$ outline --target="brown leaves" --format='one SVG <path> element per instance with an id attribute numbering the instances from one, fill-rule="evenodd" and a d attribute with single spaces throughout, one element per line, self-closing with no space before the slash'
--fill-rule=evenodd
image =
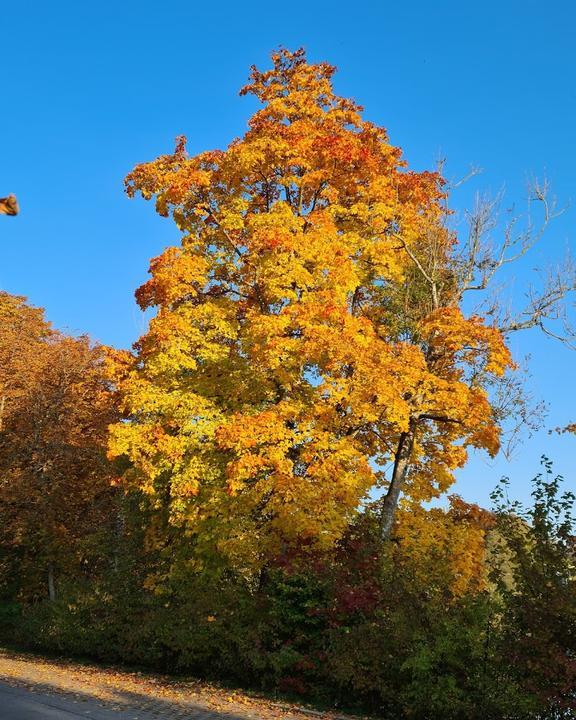
<path id="1" fill-rule="evenodd" d="M 25 576 L 28 560 L 43 573 L 43 563 L 60 558 L 64 562 L 74 562 L 75 549 L 85 533 L 101 523 L 104 506 L 98 499 L 99 510 L 94 514 L 95 500 L 109 494 L 108 469 L 104 454 L 108 425 L 117 418 L 104 370 L 102 349 L 91 345 L 87 338 L 71 338 L 52 330 L 40 310 L 30 307 L 20 298 L 0 292 L 0 390 L 2 421 L 0 436 L 0 510 L 3 520 L 0 530 L 0 543 L 9 546 L 21 564 Z"/>
<path id="2" fill-rule="evenodd" d="M 5 214 L 3 215 L 16 216 L 19 212 L 19 206 L 15 194 L 11 194 L 4 198 L 0 198 L 0 215 Z"/>

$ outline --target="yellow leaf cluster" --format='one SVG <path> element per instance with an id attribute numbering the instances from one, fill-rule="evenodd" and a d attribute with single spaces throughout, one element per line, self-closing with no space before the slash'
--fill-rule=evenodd
<path id="1" fill-rule="evenodd" d="M 486 558 L 487 548 L 487 531 L 494 525 L 494 518 L 490 513 L 453 495 L 448 509 L 435 508 L 426 510 L 409 502 L 401 508 L 397 532 L 398 545 L 397 553 L 411 568 L 416 580 L 430 592 L 448 593 L 453 600 L 470 592 L 476 592 L 486 589 L 488 583 Z"/>
<path id="2" fill-rule="evenodd" d="M 127 177 L 128 194 L 155 198 L 158 213 L 171 216 L 183 233 L 181 247 L 169 248 L 150 264 L 151 279 L 136 293 L 141 306 L 158 310 L 130 359 L 120 355 L 112 364 L 126 420 L 113 428 L 110 454 L 127 456 L 132 466 L 126 478 L 167 506 L 173 518 L 201 543 L 251 561 L 294 541 L 330 546 L 337 539 L 372 487 L 382 482 L 382 468 L 392 460 L 401 435 L 414 425 L 418 428 L 408 492 L 416 499 L 428 499 L 449 487 L 453 469 L 464 464 L 467 444 L 497 451 L 498 432 L 485 388 L 476 378 L 501 374 L 512 362 L 500 334 L 477 317 L 465 318 L 456 306 L 430 307 L 413 261 L 432 247 L 444 263 L 445 285 L 450 284 L 450 255 L 455 239 L 446 231 L 443 182 L 439 174 L 407 172 L 399 149 L 390 145 L 385 130 L 363 119 L 359 105 L 333 94 L 331 65 L 307 63 L 302 51 L 275 53 L 271 71 L 254 70 L 243 93 L 253 93 L 263 104 L 250 121 L 247 133 L 224 150 L 188 156 L 181 137 L 173 154 L 139 166 Z"/>

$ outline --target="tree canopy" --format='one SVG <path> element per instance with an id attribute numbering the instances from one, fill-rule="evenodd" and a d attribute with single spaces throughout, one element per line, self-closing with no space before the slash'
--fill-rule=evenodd
<path id="1" fill-rule="evenodd" d="M 465 317 L 461 309 L 454 235 L 447 229 L 444 181 L 437 172 L 409 172 L 398 148 L 391 145 L 384 129 L 362 118 L 360 106 L 333 93 L 333 66 L 307 63 L 303 51 L 274 53 L 272 69 L 263 73 L 255 68 L 241 94 L 254 94 L 264 106 L 251 117 L 246 134 L 226 148 L 189 157 L 181 137 L 173 153 L 136 167 L 126 179 L 127 193 L 155 199 L 157 213 L 172 217 L 182 234 L 180 246 L 168 248 L 150 264 L 151 279 L 136 292 L 140 306 L 158 310 L 133 352 L 116 355 L 116 377 L 126 421 L 112 431 L 111 455 L 128 457 L 133 465 L 126 479 L 144 490 L 199 542 L 254 562 L 292 542 L 328 547 L 337 540 L 371 488 L 383 488 L 387 494 L 382 511 L 383 533 L 389 532 L 400 492 L 417 501 L 428 500 L 450 487 L 454 469 L 464 464 L 468 445 L 496 453 L 500 435 L 485 385 L 513 365 L 501 333 L 478 316 Z"/>

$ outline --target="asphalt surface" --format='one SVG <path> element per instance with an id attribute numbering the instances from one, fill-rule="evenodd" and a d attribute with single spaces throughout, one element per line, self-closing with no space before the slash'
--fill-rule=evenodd
<path id="1" fill-rule="evenodd" d="M 157 715 L 140 713 L 136 715 L 134 711 L 124 710 L 111 710 L 101 707 L 100 701 L 87 699 L 81 701 L 77 701 L 55 695 L 33 691 L 23 688 L 15 688 L 0 682 L 0 720 L 74 720 L 78 718 L 90 718 L 94 720 L 111 720 L 115 718 L 146 720 L 158 719 Z"/>
<path id="2" fill-rule="evenodd" d="M 54 694 L 50 694 L 12 686 L 0 682 L 0 720 L 76 720 L 80 718 L 95 720 L 168 720 L 174 718 L 196 720 L 230 720 L 235 717 L 229 714 L 200 709 L 174 712 L 167 708 L 163 711 L 149 712 L 133 708 L 111 709 L 104 707 L 102 701 L 86 696 L 79 700 Z"/>

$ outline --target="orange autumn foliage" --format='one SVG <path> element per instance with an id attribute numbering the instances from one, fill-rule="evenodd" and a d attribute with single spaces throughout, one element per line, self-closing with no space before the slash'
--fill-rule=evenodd
<path id="1" fill-rule="evenodd" d="M 111 430 L 110 456 L 125 456 L 132 462 L 124 482 L 144 490 L 199 546 L 256 564 L 294 539 L 324 548 L 335 543 L 371 489 L 388 485 L 384 467 L 404 452 L 403 489 L 415 502 L 434 497 L 451 485 L 453 469 L 464 465 L 468 445 L 497 452 L 499 432 L 484 384 L 512 365 L 502 336 L 478 317 L 465 318 L 457 304 L 452 260 L 456 240 L 446 227 L 444 182 L 438 173 L 409 171 L 384 129 L 364 119 L 356 103 L 333 94 L 331 65 L 308 63 L 302 51 L 274 53 L 271 71 L 255 70 L 242 93 L 255 95 L 264 106 L 251 117 L 246 134 L 223 150 L 206 151 L 190 158 L 181 137 L 173 153 L 137 166 L 126 179 L 127 193 L 155 200 L 158 214 L 172 218 L 182 233 L 181 246 L 169 248 L 151 262 L 151 279 L 136 292 L 140 306 L 158 310 L 132 354 L 121 353 L 111 360 L 125 419 Z M 428 292 L 425 265 L 433 256 L 436 275 L 434 297 Z"/>
<path id="2" fill-rule="evenodd" d="M 398 547 L 396 552 L 400 560 L 408 563 L 414 575 L 414 579 L 431 592 L 441 592 L 452 598 L 458 598 L 466 594 L 485 590 L 488 585 L 487 534 L 494 526 L 496 521 L 493 513 L 466 502 L 456 495 L 451 495 L 449 509 L 434 508 L 426 510 L 419 506 L 410 504 L 400 509 L 397 533 Z"/>
<path id="3" fill-rule="evenodd" d="M 117 418 L 104 370 L 102 349 L 91 345 L 87 339 L 68 337 L 54 330 L 44 318 L 42 310 L 29 306 L 23 298 L 0 291 L 0 517 L 0 552 L 7 549 L 10 562 L 17 563 L 23 593 L 45 593 L 45 577 L 49 566 L 57 573 L 82 563 L 89 535 L 98 531 L 100 524 L 106 522 L 110 511 L 110 468 L 104 456 L 108 425 Z"/>

